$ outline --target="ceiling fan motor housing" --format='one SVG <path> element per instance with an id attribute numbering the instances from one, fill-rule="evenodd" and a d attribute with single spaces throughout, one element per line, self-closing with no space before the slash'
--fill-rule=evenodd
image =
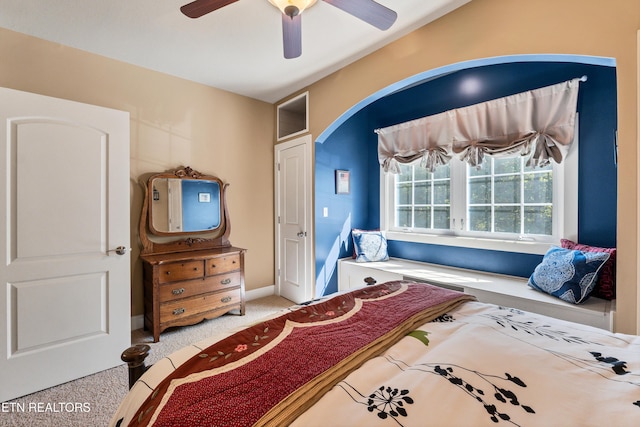
<path id="1" fill-rule="evenodd" d="M 285 7 L 284 12 L 286 15 L 293 19 L 293 17 L 297 16 L 298 15 L 300 11 L 298 7 L 294 5 L 290 5 Z"/>

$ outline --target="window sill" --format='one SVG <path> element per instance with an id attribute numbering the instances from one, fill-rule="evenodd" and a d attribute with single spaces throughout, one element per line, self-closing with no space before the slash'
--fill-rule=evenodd
<path id="1" fill-rule="evenodd" d="M 410 233 L 395 231 L 387 231 L 385 234 L 387 239 L 391 240 L 429 244 L 470 248 L 491 250 L 520 253 L 544 255 L 552 244 L 547 242 L 516 241 L 457 236 L 452 236 L 416 233 Z"/>

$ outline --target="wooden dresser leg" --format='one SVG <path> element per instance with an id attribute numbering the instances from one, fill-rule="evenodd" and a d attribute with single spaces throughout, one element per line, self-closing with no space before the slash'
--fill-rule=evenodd
<path id="1" fill-rule="evenodd" d="M 145 344 L 138 344 L 127 349 L 121 354 L 121 359 L 128 364 L 129 374 L 129 388 L 133 387 L 134 383 L 143 375 L 146 370 L 145 360 L 148 355 L 150 350 L 150 346 Z"/>

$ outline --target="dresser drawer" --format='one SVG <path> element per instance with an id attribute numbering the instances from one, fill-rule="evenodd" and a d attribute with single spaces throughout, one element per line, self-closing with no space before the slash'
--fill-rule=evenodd
<path id="1" fill-rule="evenodd" d="M 222 274 L 214 276 L 210 276 L 204 279 L 200 279 L 164 284 L 160 285 L 160 302 L 166 302 L 189 297 L 210 292 L 221 290 L 225 288 L 237 287 L 241 286 L 241 275 L 238 270 L 237 272 Z"/>
<path id="2" fill-rule="evenodd" d="M 240 258 L 239 254 L 235 254 L 226 256 L 209 259 L 206 262 L 207 266 L 206 267 L 207 275 L 214 275 L 227 272 L 238 270 L 240 269 Z"/>
<path id="3" fill-rule="evenodd" d="M 160 309 L 160 316 L 161 322 L 168 322 L 193 315 L 230 305 L 241 303 L 241 293 L 239 289 L 231 289 L 233 290 L 207 294 L 161 304 Z"/>
<path id="4" fill-rule="evenodd" d="M 178 262 L 158 265 L 159 274 L 159 278 L 158 276 L 159 283 L 167 283 L 176 281 L 200 278 L 204 276 L 204 261 L 186 261 L 184 262 Z"/>

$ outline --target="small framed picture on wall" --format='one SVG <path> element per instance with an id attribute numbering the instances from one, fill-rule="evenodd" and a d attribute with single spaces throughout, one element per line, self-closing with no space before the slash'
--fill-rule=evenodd
<path id="1" fill-rule="evenodd" d="M 336 194 L 350 194 L 350 172 L 347 170 L 335 170 L 335 182 Z"/>

